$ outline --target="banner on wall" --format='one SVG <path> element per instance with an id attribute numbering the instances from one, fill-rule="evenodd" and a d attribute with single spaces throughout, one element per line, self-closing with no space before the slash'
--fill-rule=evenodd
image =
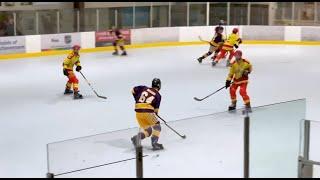
<path id="1" fill-rule="evenodd" d="M 75 45 L 81 45 L 81 37 L 80 33 L 67 33 L 63 34 L 55 34 L 41 35 L 41 49 L 42 51 L 55 50 L 63 50 L 70 49 Z"/>
<path id="2" fill-rule="evenodd" d="M 0 37 L 0 54 L 4 54 L 19 53 L 24 53 L 26 52 L 25 37 L 23 36 L 11 36 L 9 37 Z"/>
<path id="3" fill-rule="evenodd" d="M 100 31 L 95 33 L 96 37 L 96 47 L 112 46 L 112 43 L 115 41 L 116 37 L 114 33 L 110 33 L 110 31 Z M 124 37 L 125 43 L 126 44 L 130 44 L 131 34 L 130 29 L 121 29 L 120 31 Z"/>

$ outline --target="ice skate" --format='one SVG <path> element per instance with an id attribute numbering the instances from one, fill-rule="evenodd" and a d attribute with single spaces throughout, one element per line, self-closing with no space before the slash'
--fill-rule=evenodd
<path id="1" fill-rule="evenodd" d="M 64 93 L 65 95 L 70 94 L 74 93 L 73 92 L 73 91 L 67 88 L 66 88 Z"/>
<path id="2" fill-rule="evenodd" d="M 197 59 L 199 63 L 202 63 L 202 60 L 205 58 L 202 57 L 200 57 Z"/>
<path id="3" fill-rule="evenodd" d="M 236 110 L 236 103 L 233 103 L 228 107 L 228 111 L 231 112 Z"/>
<path id="4" fill-rule="evenodd" d="M 137 140 L 136 136 L 135 136 L 131 138 L 132 143 L 134 146 L 135 148 L 137 145 L 136 139 Z"/>
<path id="5" fill-rule="evenodd" d="M 245 105 L 245 107 L 244 111 L 248 113 L 252 113 L 252 111 L 250 103 L 249 103 Z"/>
<path id="6" fill-rule="evenodd" d="M 154 143 L 153 145 L 152 143 L 153 150 L 163 150 L 164 149 L 163 145 L 158 143 Z"/>
<path id="7" fill-rule="evenodd" d="M 214 66 L 216 66 L 217 62 L 216 61 L 212 61 L 211 65 Z"/>
<path id="8" fill-rule="evenodd" d="M 121 55 L 122 56 L 127 56 L 127 54 L 125 50 Z"/>
<path id="9" fill-rule="evenodd" d="M 77 92 L 75 92 L 74 95 L 74 99 L 83 99 L 83 96 Z"/>
<path id="10" fill-rule="evenodd" d="M 231 65 L 230 60 L 227 60 L 226 67 L 230 67 Z"/>

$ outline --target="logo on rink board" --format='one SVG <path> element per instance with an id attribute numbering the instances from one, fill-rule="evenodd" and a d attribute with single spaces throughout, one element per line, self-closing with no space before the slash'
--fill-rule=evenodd
<path id="1" fill-rule="evenodd" d="M 23 36 L 11 36 L 9 37 L 1 37 L 0 40 L 0 54 L 4 54 L 19 53 L 25 53 L 26 51 L 25 41 L 25 37 Z"/>
<path id="2" fill-rule="evenodd" d="M 95 33 L 96 39 L 96 47 L 112 46 L 112 44 L 116 38 L 117 37 L 113 34 L 115 33 L 110 33 L 110 31 L 100 31 Z M 131 34 L 130 29 L 120 29 L 120 31 L 124 37 L 125 43 L 126 44 L 130 44 L 131 42 L 130 43 Z"/>
<path id="3" fill-rule="evenodd" d="M 66 34 L 55 34 L 41 35 L 41 50 L 43 51 L 54 50 L 58 50 L 62 49 L 63 50 L 70 49 L 75 45 L 80 45 L 81 43 L 81 38 L 80 33 L 68 33 Z"/>

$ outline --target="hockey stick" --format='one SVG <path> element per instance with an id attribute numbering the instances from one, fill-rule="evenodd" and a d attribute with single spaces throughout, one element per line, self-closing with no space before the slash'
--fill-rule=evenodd
<path id="1" fill-rule="evenodd" d="M 209 43 L 210 45 L 210 42 L 202 39 L 201 36 L 198 36 L 199 40 L 203 42 Z"/>
<path id="2" fill-rule="evenodd" d="M 79 71 L 80 73 L 86 81 L 90 87 L 94 92 L 97 96 L 97 97 L 101 98 L 106 99 L 108 98 L 103 96 L 98 95 L 96 91 L 94 90 L 89 82 L 86 78 L 82 73 L 83 72 Z"/>
<path id="3" fill-rule="evenodd" d="M 182 138 L 185 139 L 186 137 L 186 135 L 181 135 L 167 124 L 167 122 L 158 115 L 156 114 L 157 117 L 163 121 L 168 128 L 169 128 Z"/>
<path id="4" fill-rule="evenodd" d="M 205 97 L 200 99 L 201 98 L 194 97 L 194 100 L 199 101 L 201 101 L 209 97 L 218 92 L 226 87 L 227 86 L 224 86 L 214 92 L 210 94 Z M 230 86 L 232 84 L 231 82 Z"/>

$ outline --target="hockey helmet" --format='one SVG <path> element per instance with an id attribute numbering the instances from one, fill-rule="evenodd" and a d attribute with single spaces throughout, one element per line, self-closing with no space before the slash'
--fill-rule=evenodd
<path id="1" fill-rule="evenodd" d="M 218 26 L 215 28 L 215 32 L 217 32 L 221 30 L 224 30 L 224 28 L 220 26 Z"/>
<path id="2" fill-rule="evenodd" d="M 157 78 L 154 78 L 152 81 L 152 88 L 158 88 L 160 91 L 161 87 L 161 80 Z"/>
<path id="3" fill-rule="evenodd" d="M 233 28 L 232 32 L 235 34 L 239 32 L 239 29 L 237 28 Z"/>
<path id="4" fill-rule="evenodd" d="M 74 50 L 80 50 L 81 47 L 79 45 L 75 45 L 71 48 Z"/>

